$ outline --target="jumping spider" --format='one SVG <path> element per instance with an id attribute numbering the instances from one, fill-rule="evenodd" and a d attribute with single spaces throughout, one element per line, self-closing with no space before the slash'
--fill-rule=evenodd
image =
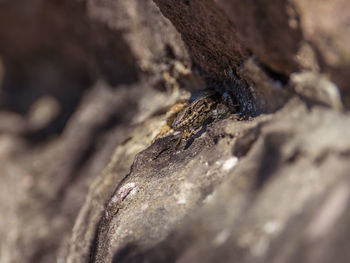
<path id="1" fill-rule="evenodd" d="M 179 104 L 174 105 L 174 113 L 168 118 L 166 128 L 162 128 L 162 129 L 155 138 L 163 137 L 172 133 L 177 132 L 181 133 L 177 142 L 176 145 L 177 146 L 181 143 L 182 139 L 186 140 L 192 137 L 198 129 L 206 123 L 210 119 L 221 119 L 225 117 L 229 114 L 237 110 L 238 105 L 233 103 L 232 97 L 227 94 L 223 95 L 221 101 L 219 95 L 213 92 L 205 93 L 200 96 L 186 106 Z"/>

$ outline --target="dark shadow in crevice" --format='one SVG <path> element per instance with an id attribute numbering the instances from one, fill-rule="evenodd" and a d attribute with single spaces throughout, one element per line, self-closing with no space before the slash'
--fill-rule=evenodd
<path id="1" fill-rule="evenodd" d="M 273 70 L 266 65 L 261 63 L 259 63 L 260 66 L 267 76 L 273 80 L 276 81 L 280 82 L 283 85 L 281 86 L 286 86 L 288 84 L 289 80 L 289 76 L 286 75 L 282 73 L 277 72 Z"/>
<path id="2" fill-rule="evenodd" d="M 225 100 L 225 97 L 229 97 L 232 102 L 230 108 L 232 113 L 239 114 L 241 118 L 246 119 L 259 115 L 259 112 L 257 112 L 256 102 L 253 95 L 250 90 L 248 84 L 243 80 L 238 77 L 233 73 L 230 73 L 228 77 L 224 80 L 212 79 L 206 79 L 206 82 L 209 89 L 214 91 L 221 95 L 222 99 Z"/>
<path id="3" fill-rule="evenodd" d="M 112 262 L 113 263 L 117 263 L 124 262 L 122 263 L 131 262 L 132 258 L 136 256 L 139 249 L 139 248 L 136 244 L 130 243 L 124 247 L 119 250 L 114 256 Z M 138 262 L 142 262 L 142 259 L 141 261 Z"/>
<path id="4" fill-rule="evenodd" d="M 237 157 L 240 158 L 247 155 L 250 150 L 255 143 L 258 139 L 260 134 L 261 126 L 259 125 L 256 127 L 252 128 L 245 133 L 242 137 L 238 138 L 237 139 L 232 149 L 232 154 Z"/>
<path id="5" fill-rule="evenodd" d="M 278 169 L 282 160 L 282 156 L 281 149 L 282 145 L 291 137 L 291 134 L 283 132 L 272 132 L 265 136 L 264 144 L 262 156 L 259 166 L 256 179 L 256 190 L 261 189 L 271 178 Z"/>
<path id="6" fill-rule="evenodd" d="M 143 262 L 162 263 L 166 262 L 169 263 L 175 262 L 182 254 L 181 252 L 185 251 L 186 243 L 188 242 L 182 242 L 176 243 L 172 242 L 170 238 L 167 238 L 166 240 L 155 245 L 151 248 L 147 249 L 143 249 L 139 246 L 137 244 L 133 243 L 127 245 L 123 248 L 116 252 L 113 258 L 113 263 L 139 263 Z"/>

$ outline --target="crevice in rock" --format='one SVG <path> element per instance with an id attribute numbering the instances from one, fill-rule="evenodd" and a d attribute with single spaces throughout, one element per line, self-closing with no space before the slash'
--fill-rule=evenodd
<path id="1" fill-rule="evenodd" d="M 284 132 L 274 132 L 265 135 L 263 151 L 261 155 L 262 157 L 259 166 L 256 179 L 256 189 L 258 190 L 262 188 L 274 174 L 278 169 L 278 165 L 281 161 L 282 154 L 281 153 L 281 145 L 285 144 L 291 137 L 291 134 Z"/>
<path id="2" fill-rule="evenodd" d="M 238 138 L 234 145 L 232 149 L 232 154 L 237 157 L 239 158 L 244 156 L 247 155 L 251 148 L 255 143 L 258 139 L 260 135 L 260 130 L 261 128 L 259 124 L 258 126 L 251 129 L 246 132 L 242 137 Z"/>
<path id="3" fill-rule="evenodd" d="M 286 87 L 289 81 L 289 76 L 285 74 L 277 72 L 270 68 L 265 64 L 261 63 L 259 63 L 263 70 L 269 78 L 270 78 L 274 81 L 277 81 L 281 83 L 284 88 Z"/>

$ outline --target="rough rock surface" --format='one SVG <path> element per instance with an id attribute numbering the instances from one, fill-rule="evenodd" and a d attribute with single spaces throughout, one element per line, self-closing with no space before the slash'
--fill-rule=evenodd
<path id="1" fill-rule="evenodd" d="M 350 213 L 350 183 L 348 175 L 350 168 L 349 113 L 350 97 L 349 84 L 349 2 L 342 0 L 313 1 L 173 0 L 137 0 L 15 1 L 5 0 L 0 3 L 0 262 L 226 262 L 348 262 L 350 239 L 348 224 Z M 223 103 L 231 103 L 236 112 L 219 119 L 212 118 L 197 130 L 192 138 L 177 145 L 178 134 L 155 139 L 165 126 L 171 107 L 178 102 L 195 98 L 202 89 L 218 92 Z"/>
<path id="2" fill-rule="evenodd" d="M 350 62 L 349 58 L 350 30 L 349 26 L 350 18 L 348 10 L 350 3 L 342 0 L 332 1 L 301 1 L 297 0 L 261 1 L 218 0 L 219 5 L 223 7 L 227 15 L 236 26 L 238 34 L 247 47 L 258 57 L 265 66 L 278 73 L 287 74 L 305 69 L 310 69 L 331 75 L 332 80 L 337 83 L 343 94 L 343 99 L 347 107 L 349 107 L 349 84 L 348 79 Z"/>

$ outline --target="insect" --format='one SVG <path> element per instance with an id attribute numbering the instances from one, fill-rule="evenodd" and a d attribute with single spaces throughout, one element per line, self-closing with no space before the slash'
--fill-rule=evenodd
<path id="1" fill-rule="evenodd" d="M 191 137 L 194 133 L 196 129 L 200 127 L 212 114 L 212 111 L 215 107 L 217 103 L 213 95 L 208 95 L 200 97 L 191 103 L 180 112 L 172 124 L 173 131 L 180 131 L 181 133 L 176 145 L 179 145 L 182 139 L 187 139 Z"/>
<path id="2" fill-rule="evenodd" d="M 219 119 L 223 118 L 228 115 L 230 111 L 229 107 L 224 104 L 220 102 L 220 96 L 214 93 L 207 93 L 202 95 L 190 103 L 180 103 L 176 104 L 170 109 L 168 118 L 167 119 L 167 124 L 163 126 L 158 134 L 155 139 L 166 136 L 175 132 L 180 132 L 180 135 L 177 141 L 176 146 L 180 144 L 183 139 L 186 140 L 192 137 L 200 127 L 204 125 L 210 118 L 215 119 Z"/>

